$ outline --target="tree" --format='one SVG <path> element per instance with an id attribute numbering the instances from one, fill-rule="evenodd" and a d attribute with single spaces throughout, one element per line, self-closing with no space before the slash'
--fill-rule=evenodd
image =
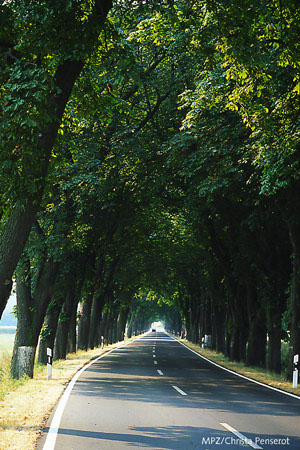
<path id="1" fill-rule="evenodd" d="M 42 51 L 50 57 L 35 58 L 30 27 L 25 20 L 17 35 L 21 39 L 27 29 L 25 44 L 6 53 L 1 83 L 12 102 L 4 103 L 3 116 L 9 118 L 14 104 L 17 112 L 15 122 L 7 120 L 14 150 L 5 149 L 2 162 L 4 200 L 2 210 L 3 233 L 15 203 L 22 203 L 30 188 L 35 207 L 39 204 L 38 224 L 45 233 L 44 260 L 33 258 L 31 249 L 34 230 L 26 248 L 24 261 L 17 273 L 19 292 L 30 292 L 35 308 L 34 289 L 36 273 L 43 271 L 50 257 L 70 268 L 68 273 L 59 268 L 56 282 L 71 288 L 58 298 L 54 283 L 52 300 L 43 332 L 47 334 L 48 319 L 56 327 L 58 313 L 62 311 L 56 341 L 65 356 L 68 323 L 74 328 L 77 301 L 81 299 L 80 346 L 84 348 L 96 346 L 102 334 L 110 342 L 121 338 L 127 321 L 129 335 L 142 330 L 154 318 L 162 317 L 176 331 L 182 330 L 184 324 L 189 339 L 198 342 L 205 333 L 212 335 L 212 347 L 224 352 L 232 359 L 281 371 L 281 337 L 290 335 L 295 353 L 299 345 L 299 215 L 297 205 L 299 199 L 298 116 L 294 106 L 299 94 L 297 39 L 299 11 L 292 0 L 285 2 L 232 2 L 195 0 L 186 2 L 117 2 L 103 34 L 92 20 L 95 11 L 88 2 L 73 2 L 54 16 L 59 28 L 60 18 L 68 16 L 83 42 L 73 48 L 75 37 L 70 29 L 58 55 L 57 37 Z M 42 165 L 35 159 L 38 140 L 34 134 L 54 123 L 58 132 L 46 180 L 38 174 Z M 72 67 L 86 61 L 73 75 L 71 96 L 66 89 L 60 117 L 55 106 L 62 93 L 57 91 L 58 69 L 67 62 Z M 27 103 L 18 103 L 20 85 L 32 108 L 21 130 L 18 125 L 28 109 Z M 20 80 L 15 51 L 21 52 L 26 63 L 22 69 L 27 78 Z M 10 37 L 9 24 L 17 10 L 8 6 L 3 30 Z M 33 8 L 25 6 L 36 21 L 44 7 L 39 1 Z M 79 277 L 77 260 L 87 261 L 88 273 Z M 17 168 L 15 177 L 10 180 L 6 173 L 12 168 Z M 52 20 L 46 15 L 41 25 L 46 28 Z M 68 248 L 63 259 L 61 248 Z"/>
<path id="2" fill-rule="evenodd" d="M 2 96 L 1 117 L 2 121 L 1 132 L 1 151 L 7 164 L 3 164 L 5 195 L 1 210 L 2 222 L 0 240 L 0 315 L 3 310 L 10 293 L 12 276 L 33 224 L 42 198 L 51 154 L 66 105 L 74 85 L 86 61 L 98 42 L 98 37 L 103 28 L 106 17 L 112 6 L 111 0 L 105 1 L 96 0 L 92 3 L 86 1 L 67 3 L 58 0 L 50 7 L 42 1 L 32 3 L 27 1 L 20 3 L 15 1 L 7 2 L 1 6 L 0 14 L 4 25 L 1 41 L 1 65 L 3 70 L 1 80 Z M 7 170 L 16 174 L 15 179 L 7 180 Z"/>

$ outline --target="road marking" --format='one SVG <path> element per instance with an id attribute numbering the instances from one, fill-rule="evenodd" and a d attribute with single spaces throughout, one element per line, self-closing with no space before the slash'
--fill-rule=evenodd
<path id="1" fill-rule="evenodd" d="M 156 361 L 154 361 L 154 364 L 157 365 L 159 363 Z"/>
<path id="2" fill-rule="evenodd" d="M 183 343 L 181 341 L 177 340 L 177 342 L 192 352 L 199 357 L 203 359 L 217 367 L 223 369 L 223 370 L 228 372 L 239 377 L 247 380 L 254 383 L 280 393 L 297 399 L 300 400 L 300 396 L 287 392 L 281 390 L 276 388 L 260 382 L 248 377 L 233 371 L 222 366 L 214 362 L 191 349 Z"/>
<path id="3" fill-rule="evenodd" d="M 184 391 L 179 388 L 180 387 L 174 386 L 172 384 L 172 387 L 182 395 L 187 395 Z"/>
<path id="4" fill-rule="evenodd" d="M 160 375 L 164 375 L 162 371 L 161 370 L 157 370 L 157 371 L 159 374 Z"/>
<path id="5" fill-rule="evenodd" d="M 137 340 L 136 339 L 118 347 L 113 349 L 103 354 L 86 365 L 76 373 L 68 385 L 61 398 L 59 401 L 48 431 L 46 440 L 43 447 L 43 450 L 54 450 L 57 436 L 59 429 L 60 424 L 64 409 L 68 400 L 72 390 L 76 382 L 82 373 L 93 364 L 113 352 L 128 345 Z"/>
<path id="6" fill-rule="evenodd" d="M 261 449 L 263 448 L 259 446 L 250 439 L 245 436 L 226 423 L 220 423 L 220 425 L 221 425 L 229 431 L 231 432 L 244 442 L 250 446 L 255 449 Z"/>
<path id="7" fill-rule="evenodd" d="M 153 354 L 153 358 L 157 357 L 155 356 L 157 355 Z"/>

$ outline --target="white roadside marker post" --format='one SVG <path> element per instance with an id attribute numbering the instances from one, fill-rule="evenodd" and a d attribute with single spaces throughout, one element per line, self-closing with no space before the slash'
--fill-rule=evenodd
<path id="1" fill-rule="evenodd" d="M 48 381 L 52 379 L 52 365 L 53 353 L 51 348 L 47 348 L 47 379 Z"/>
<path id="2" fill-rule="evenodd" d="M 104 347 L 104 336 L 101 336 L 101 349 L 105 348 Z"/>
<path id="3" fill-rule="evenodd" d="M 299 354 L 295 355 L 294 356 L 294 361 L 293 378 L 293 388 L 297 388 L 298 382 L 298 370 Z"/>

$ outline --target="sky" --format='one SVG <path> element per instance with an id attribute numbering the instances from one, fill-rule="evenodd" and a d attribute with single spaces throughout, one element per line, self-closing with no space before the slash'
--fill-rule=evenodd
<path id="1" fill-rule="evenodd" d="M 5 317 L 8 313 L 10 315 L 11 312 L 16 303 L 16 294 L 14 293 L 13 292 L 9 299 L 6 307 L 3 313 L 2 318 L 0 321 L 0 326 L 3 325 L 1 326 L 5 325 L 5 321 L 6 321 Z"/>

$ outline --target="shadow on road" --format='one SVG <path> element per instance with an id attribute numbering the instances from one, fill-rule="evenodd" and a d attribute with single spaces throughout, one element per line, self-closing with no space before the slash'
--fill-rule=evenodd
<path id="1" fill-rule="evenodd" d="M 182 427 L 174 426 L 168 427 L 130 427 L 131 433 L 111 433 L 96 431 L 90 431 L 66 429 L 60 429 L 58 434 L 77 437 L 87 439 L 96 439 L 100 441 L 107 441 L 127 444 L 125 448 L 146 448 L 170 450 L 198 450 L 228 448 L 250 448 L 237 437 L 225 431 L 199 427 L 190 427 L 186 426 Z M 255 435 L 247 433 L 246 437 L 264 448 L 264 450 L 285 447 L 291 450 L 296 450 L 300 448 L 300 440 L 297 436 L 290 438 L 288 442 L 286 436 L 279 436 Z M 274 438 L 283 444 L 274 445 Z M 90 445 L 86 440 L 86 449 Z"/>

